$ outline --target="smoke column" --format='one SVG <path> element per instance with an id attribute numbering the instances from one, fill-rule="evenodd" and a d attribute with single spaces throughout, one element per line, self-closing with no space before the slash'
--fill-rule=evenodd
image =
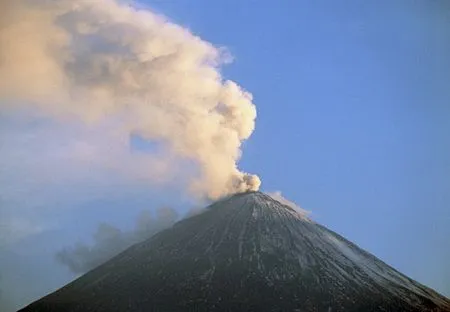
<path id="1" fill-rule="evenodd" d="M 139 10 L 115 0 L 29 0 L 1 0 L 0 5 L 0 111 L 29 110 L 36 111 L 62 123 L 73 120 L 80 121 L 88 127 L 106 122 L 113 125 L 110 135 L 126 141 L 132 135 L 137 135 L 145 139 L 159 144 L 170 157 L 194 162 L 196 170 L 189 179 L 188 190 L 192 195 L 214 199 L 227 194 L 258 189 L 261 182 L 257 176 L 242 172 L 236 166 L 241 154 L 241 145 L 253 132 L 256 113 L 251 94 L 240 88 L 235 82 L 222 79 L 219 67 L 230 60 L 230 56 L 222 49 L 217 48 L 195 36 L 188 31 L 147 10 Z M 165 174 L 158 170 L 158 175 Z"/>
<path id="2" fill-rule="evenodd" d="M 75 246 L 65 248 L 56 254 L 56 258 L 58 262 L 68 267 L 74 274 L 82 274 L 87 272 L 103 263 L 132 245 L 148 238 L 156 233 L 173 225 L 179 218 L 177 211 L 172 208 L 166 207 L 162 207 L 157 210 L 156 216 L 152 216 L 151 212 L 146 210 L 141 212 L 137 217 L 135 229 L 128 231 L 123 231 L 112 225 L 105 223 L 101 223 L 98 227 L 96 233 L 93 235 L 94 243 L 90 245 L 79 242 Z"/>

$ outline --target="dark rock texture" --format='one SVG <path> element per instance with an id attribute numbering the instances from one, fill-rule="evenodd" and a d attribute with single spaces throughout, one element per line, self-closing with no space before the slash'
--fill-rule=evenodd
<path id="1" fill-rule="evenodd" d="M 205 213 L 187 219 L 141 243 L 133 246 L 109 261 L 55 292 L 31 304 L 20 311 L 51 312 L 155 311 L 162 312 L 191 311 L 407 311 L 450 311 L 450 301 L 432 290 L 405 276 L 370 254 L 333 232 L 311 220 L 306 216 L 262 193 L 252 192 L 233 196 L 211 205 Z"/>

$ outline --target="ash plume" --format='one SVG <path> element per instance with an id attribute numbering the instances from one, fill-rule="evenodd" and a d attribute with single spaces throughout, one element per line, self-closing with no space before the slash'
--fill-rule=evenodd
<path id="1" fill-rule="evenodd" d="M 257 176 L 240 171 L 237 166 L 241 153 L 241 144 L 253 133 L 256 113 L 251 94 L 232 81 L 224 80 L 220 73 L 220 66 L 230 61 L 230 57 L 224 50 L 198 38 L 187 30 L 148 10 L 141 10 L 115 0 L 29 0 L 2 0 L 0 4 L 0 111 L 26 110 L 35 111 L 63 124 L 70 121 L 83 122 L 87 128 L 105 124 L 113 125 L 105 131 L 119 142 L 126 141 L 132 135 L 138 135 L 146 140 L 160 144 L 164 150 L 158 161 L 163 162 L 179 158 L 195 163 L 195 170 L 191 173 L 187 188 L 192 195 L 214 199 L 227 194 L 259 189 L 260 181 Z M 162 169 L 156 175 L 165 175 Z M 124 142 L 123 149 L 129 148 Z"/>
<path id="2" fill-rule="evenodd" d="M 179 216 L 175 209 L 168 207 L 164 207 L 157 210 L 156 216 L 153 216 L 151 212 L 146 210 L 141 212 L 137 218 L 135 228 L 130 231 L 123 231 L 116 227 L 106 223 L 102 223 L 98 225 L 97 230 L 93 236 L 93 243 L 91 245 L 79 242 L 75 246 L 64 248 L 56 254 L 56 260 L 60 263 L 69 268 L 71 272 L 78 274 L 82 274 L 87 272 L 105 262 L 132 245 L 148 238 L 162 230 L 170 227 L 178 220 Z"/>

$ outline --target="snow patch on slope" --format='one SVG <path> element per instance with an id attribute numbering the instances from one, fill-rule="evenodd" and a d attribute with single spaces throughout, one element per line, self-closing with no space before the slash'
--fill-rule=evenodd
<path id="1" fill-rule="evenodd" d="M 359 267 L 372 279 L 389 290 L 401 296 L 405 293 L 403 289 L 396 287 L 392 287 L 392 285 L 400 285 L 413 292 L 429 298 L 430 294 L 426 292 L 412 281 L 401 274 L 392 269 L 387 266 L 381 266 L 377 260 L 370 259 L 365 255 L 357 250 L 353 250 L 348 244 L 329 234 L 325 234 L 327 238 L 341 254 Z"/>

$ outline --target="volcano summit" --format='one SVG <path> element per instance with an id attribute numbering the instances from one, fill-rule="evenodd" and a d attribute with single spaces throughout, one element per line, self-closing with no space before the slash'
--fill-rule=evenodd
<path id="1" fill-rule="evenodd" d="M 133 246 L 102 265 L 55 292 L 33 303 L 20 311 L 65 311 L 69 312 L 112 311 L 159 311 L 163 312 L 186 311 L 309 311 L 450 311 L 450 300 L 400 273 L 380 260 L 334 232 L 316 223 L 294 209 L 261 192 L 251 192 L 232 196 L 212 204 L 204 213 L 184 220 L 146 240 Z"/>

